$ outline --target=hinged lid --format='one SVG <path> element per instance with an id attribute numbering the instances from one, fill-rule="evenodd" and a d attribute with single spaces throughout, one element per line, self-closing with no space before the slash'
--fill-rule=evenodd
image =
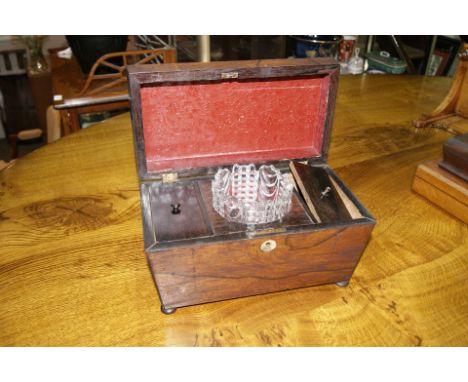
<path id="1" fill-rule="evenodd" d="M 161 178 L 161 173 L 178 173 L 179 178 L 190 174 L 210 171 L 219 166 L 235 163 L 266 162 L 310 158 L 325 162 L 327 154 L 338 79 L 339 66 L 336 61 L 326 58 L 293 59 L 129 66 L 128 71 L 132 117 L 135 137 L 139 175 L 142 180 Z"/>

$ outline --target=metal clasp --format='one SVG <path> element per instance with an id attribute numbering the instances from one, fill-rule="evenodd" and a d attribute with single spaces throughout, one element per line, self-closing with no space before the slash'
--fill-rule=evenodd
<path id="1" fill-rule="evenodd" d="M 224 72 L 226 73 L 221 73 L 221 78 L 224 79 L 233 79 L 238 78 L 238 72 Z"/>
<path id="2" fill-rule="evenodd" d="M 171 183 L 176 182 L 178 178 L 178 174 L 176 173 L 165 173 L 163 174 L 162 175 L 162 182 L 165 183 Z"/>

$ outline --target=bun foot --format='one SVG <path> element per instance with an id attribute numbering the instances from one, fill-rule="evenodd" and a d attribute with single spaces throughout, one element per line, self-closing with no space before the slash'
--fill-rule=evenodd
<path id="1" fill-rule="evenodd" d="M 167 308 L 163 306 L 161 306 L 161 312 L 167 315 L 172 314 L 176 311 L 176 308 Z"/>
<path id="2" fill-rule="evenodd" d="M 345 280 L 345 281 L 336 282 L 336 285 L 340 287 L 344 287 L 348 286 L 349 282 L 349 280 Z"/>

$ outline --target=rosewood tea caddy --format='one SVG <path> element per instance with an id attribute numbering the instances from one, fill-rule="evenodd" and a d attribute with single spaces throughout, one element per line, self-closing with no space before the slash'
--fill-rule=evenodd
<path id="1" fill-rule="evenodd" d="M 145 252 L 159 295 L 163 313 L 172 313 L 179 307 L 330 283 L 346 286 L 371 235 L 375 220 L 327 164 L 327 158 L 339 73 L 339 63 L 327 58 L 128 66 L 128 75 L 133 128 L 140 187 Z M 280 221 L 252 226 L 226 220 L 214 210 L 210 185 L 218 168 L 231 168 L 233 164 L 272 164 L 295 181 L 290 210 Z"/>

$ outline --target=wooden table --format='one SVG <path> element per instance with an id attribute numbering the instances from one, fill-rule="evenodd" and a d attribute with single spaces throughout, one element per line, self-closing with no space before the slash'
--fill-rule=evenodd
<path id="1" fill-rule="evenodd" d="M 378 225 L 348 288 L 329 285 L 184 308 L 169 316 L 159 313 L 160 305 L 143 250 L 139 197 L 129 113 L 62 139 L 16 161 L 13 166 L 0 172 L 0 345 L 260 345 L 273 346 L 304 345 L 408 345 L 423 346 L 468 345 L 468 227 L 409 190 L 417 164 L 441 156 L 441 143 L 450 136 L 439 130 L 414 130 L 410 121 L 438 104 L 450 86 L 451 78 L 367 75 L 341 77 L 330 154 L 330 164 L 376 217 Z"/>

